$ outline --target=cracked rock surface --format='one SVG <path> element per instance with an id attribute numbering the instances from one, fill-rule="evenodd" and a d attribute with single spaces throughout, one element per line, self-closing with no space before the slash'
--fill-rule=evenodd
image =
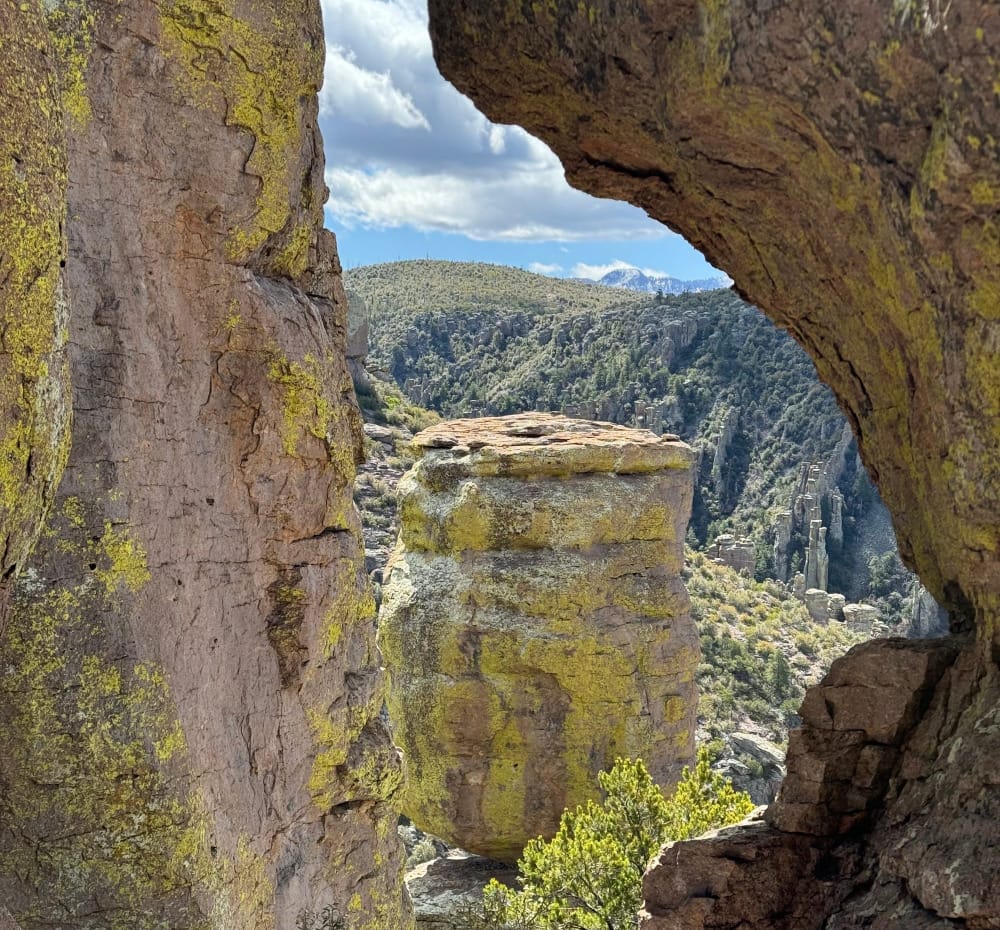
<path id="1" fill-rule="evenodd" d="M 412 445 L 421 457 L 399 484 L 400 543 L 390 560 L 379 618 L 379 636 L 390 677 L 389 712 L 408 763 L 409 781 L 402 810 L 423 829 L 481 855 L 513 863 L 531 838 L 555 834 L 562 811 L 597 795 L 597 772 L 611 767 L 618 756 L 642 757 L 659 783 L 674 784 L 693 757 L 698 640 L 681 576 L 684 538 L 693 493 L 692 452 L 684 443 L 646 431 L 544 414 L 447 421 L 418 433 Z"/>
<path id="2" fill-rule="evenodd" d="M 347 306 L 333 237 L 322 228 L 323 162 L 315 115 L 324 54 L 319 4 L 311 1 L 236 3 L 228 0 L 69 0 L 48 9 L 68 143 L 67 278 L 72 301 L 69 347 L 74 406 L 72 449 L 51 517 L 13 593 L 0 661 L 0 898 L 23 930 L 49 926 L 72 928 L 230 927 L 285 930 L 350 914 L 351 928 L 395 928 L 409 925 L 391 797 L 400 783 L 400 763 L 380 716 L 383 688 L 352 484 L 362 433 L 344 357 Z"/>

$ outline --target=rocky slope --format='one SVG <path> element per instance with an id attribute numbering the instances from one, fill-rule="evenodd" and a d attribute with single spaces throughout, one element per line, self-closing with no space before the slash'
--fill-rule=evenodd
<path id="1" fill-rule="evenodd" d="M 450 421 L 421 432 L 413 442 L 422 456 L 400 484 L 400 544 L 390 561 L 380 614 L 379 638 L 391 680 L 388 708 L 410 774 L 402 809 L 420 827 L 478 854 L 514 863 L 529 839 L 555 833 L 562 812 L 594 795 L 597 771 L 610 767 L 618 755 L 641 756 L 659 783 L 673 784 L 693 757 L 698 645 L 680 575 L 691 491 L 691 451 L 683 444 L 648 432 L 548 415 L 529 415 Z"/>
<path id="2" fill-rule="evenodd" d="M 597 297 L 611 301 L 617 292 L 595 287 L 582 291 L 544 277 L 505 267 L 422 261 L 357 268 L 346 274 L 357 295 L 369 295 L 370 367 L 388 372 L 410 399 L 448 416 L 490 415 L 540 409 L 678 433 L 699 451 L 699 465 L 691 527 L 693 545 L 707 549 L 722 532 L 746 541 L 746 558 L 730 564 L 787 582 L 819 557 L 829 560 L 824 587 L 855 601 L 870 595 L 869 562 L 896 549 L 889 516 L 861 467 L 847 424 L 804 351 L 756 310 L 725 290 L 662 300 L 622 294 L 614 304 L 592 306 Z M 894 603 L 882 603 L 883 616 L 895 622 L 906 618 L 914 578 L 901 571 L 893 580 Z M 828 529 L 824 554 L 809 538 L 813 518 Z M 805 587 L 819 587 L 814 576 Z"/>
<path id="3" fill-rule="evenodd" d="M 25 54 L 4 56 L 3 87 L 18 87 L 17 132 L 0 134 L 24 158 L 3 158 L 0 201 L 7 263 L 10 225 L 42 244 L 27 266 L 17 251 L 0 280 L 6 322 L 28 288 L 33 315 L 5 325 L 0 379 L 22 400 L 4 400 L 2 484 L 6 496 L 31 472 L 26 508 L 37 523 L 65 455 L 63 416 L 39 419 L 67 409 L 59 358 L 66 332 L 58 296 L 59 222 L 66 205 L 66 276 L 72 311 L 68 337 L 74 406 L 72 449 L 51 517 L 14 590 L 0 651 L 0 897 L 24 929 L 55 925 L 68 928 L 234 927 L 287 930 L 324 913 L 349 915 L 354 928 L 406 927 L 391 796 L 402 775 L 381 716 L 383 682 L 374 645 L 373 615 L 351 490 L 362 434 L 344 356 L 346 306 L 333 237 L 322 231 L 323 163 L 315 113 L 324 52 L 318 2 L 236 4 L 226 0 L 72 0 L 45 7 L 60 80 L 45 78 L 40 3 L 29 0 L 0 12 L 0 27 Z M 7 570 L 21 563 L 33 530 L 3 506 Z M 62 133 L 68 138 L 66 203 L 61 197 Z M 34 200 L 26 213 L 10 195 L 20 184 Z"/>
<path id="4" fill-rule="evenodd" d="M 1000 186 L 1000 152 L 992 132 L 1000 113 L 990 62 L 1000 51 L 1000 10 L 978 2 L 757 4 L 746 2 L 541 4 L 498 8 L 457 0 L 431 0 L 436 56 L 442 68 L 496 120 L 521 123 L 552 145 L 575 184 L 598 193 L 630 199 L 686 235 L 752 300 L 804 344 L 850 420 L 867 466 L 890 510 L 904 559 L 949 611 L 958 640 L 860 647 L 807 703 L 807 728 L 788 765 L 796 816 L 779 806 L 772 826 L 747 828 L 714 847 L 676 847 L 646 889 L 652 927 L 990 927 L 1000 921 L 1000 856 L 989 842 L 998 812 L 995 794 L 997 645 L 1000 640 L 1000 367 L 995 364 L 1000 268 L 995 210 Z"/>

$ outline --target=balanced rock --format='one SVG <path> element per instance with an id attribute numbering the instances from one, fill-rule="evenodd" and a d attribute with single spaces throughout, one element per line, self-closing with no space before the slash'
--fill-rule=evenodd
<path id="1" fill-rule="evenodd" d="M 413 444 L 422 457 L 399 484 L 401 535 L 384 591 L 379 635 L 391 682 L 389 712 L 410 770 L 404 810 L 420 827 L 484 856 L 512 862 L 532 837 L 554 833 L 563 810 L 597 794 L 596 773 L 620 756 L 643 757 L 658 783 L 673 783 L 692 756 L 699 646 L 680 572 L 692 493 L 692 451 L 675 438 L 608 424 L 537 414 L 442 423 L 417 435 Z"/>

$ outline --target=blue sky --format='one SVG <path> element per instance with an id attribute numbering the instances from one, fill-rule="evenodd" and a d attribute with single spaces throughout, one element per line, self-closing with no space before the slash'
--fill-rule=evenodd
<path id="1" fill-rule="evenodd" d="M 543 144 L 518 128 L 492 124 L 436 72 L 427 29 L 425 0 L 322 0 L 326 29 L 327 55 L 320 119 L 325 142 L 329 195 L 326 223 L 336 234 L 344 267 L 401 259 L 426 258 L 495 262 L 562 276 L 599 277 L 602 272 L 627 265 L 690 280 L 718 273 L 681 238 L 630 205 L 594 198 L 569 188 L 557 159 Z"/>

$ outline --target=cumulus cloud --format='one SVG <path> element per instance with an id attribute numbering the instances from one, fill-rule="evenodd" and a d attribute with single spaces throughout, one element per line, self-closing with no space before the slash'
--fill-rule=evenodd
<path id="1" fill-rule="evenodd" d="M 327 64 L 321 116 L 328 166 L 329 214 L 338 224 L 386 229 L 406 225 L 419 229 L 458 233 L 482 240 L 538 240 L 577 241 L 589 238 L 651 238 L 670 234 L 634 207 L 593 199 L 568 187 L 558 161 L 546 146 L 518 128 L 493 125 L 439 75 L 433 60 L 423 0 L 322 0 L 327 32 Z"/>
<path id="2" fill-rule="evenodd" d="M 578 263 L 573 267 L 572 276 L 594 280 L 598 280 L 611 271 L 636 268 L 632 263 L 616 259 L 606 264 L 599 264 L 595 265 L 584 263 Z M 660 277 L 668 275 L 664 271 L 648 268 L 637 269 L 649 277 Z"/>
<path id="3" fill-rule="evenodd" d="M 554 263 L 550 264 L 539 262 L 533 262 L 528 265 L 528 270 L 537 274 L 550 275 L 555 275 L 563 270 L 562 266 Z"/>
<path id="4" fill-rule="evenodd" d="M 371 120 L 392 123 L 404 129 L 420 128 L 429 131 L 431 127 L 425 116 L 414 103 L 412 97 L 395 87 L 390 73 L 371 71 L 357 65 L 354 53 L 338 47 L 328 47 L 324 76 L 324 85 L 320 98 L 321 113 L 333 116 L 340 115 L 350 118 L 352 114 L 363 113 Z"/>
<path id="5" fill-rule="evenodd" d="M 345 227 L 361 226 L 387 228 L 407 225 L 424 232 L 460 233 L 478 240 L 517 241 L 579 241 L 601 237 L 615 238 L 662 235 L 660 227 L 636 230 L 630 209 L 621 204 L 604 204 L 560 185 L 561 175 L 550 170 L 479 176 L 474 173 L 412 173 L 388 168 L 374 171 L 349 168 L 329 168 L 325 178 L 331 193 L 326 209 Z"/>

